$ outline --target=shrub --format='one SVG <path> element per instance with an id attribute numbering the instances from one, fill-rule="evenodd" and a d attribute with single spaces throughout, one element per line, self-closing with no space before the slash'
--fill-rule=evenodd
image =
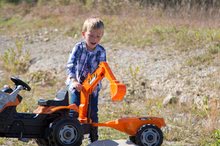
<path id="1" fill-rule="evenodd" d="M 5 51 L 0 57 L 3 63 L 2 66 L 8 71 L 14 73 L 23 73 L 27 72 L 28 69 L 30 65 L 30 61 L 31 59 L 29 50 L 25 49 L 23 49 L 23 42 L 21 41 L 16 41 L 15 46 L 16 44 L 16 48 L 10 48 Z"/>

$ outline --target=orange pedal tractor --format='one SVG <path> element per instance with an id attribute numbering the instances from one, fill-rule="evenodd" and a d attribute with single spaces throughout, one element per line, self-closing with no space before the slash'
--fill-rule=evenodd
<path id="1" fill-rule="evenodd" d="M 80 146 L 82 143 L 83 135 L 89 133 L 91 128 L 101 126 L 113 128 L 129 135 L 129 139 L 134 143 L 140 146 L 158 146 L 162 144 L 163 140 L 163 135 L 161 127 L 165 126 L 164 118 L 152 117 L 135 117 L 123 118 L 103 123 L 95 123 L 90 119 L 89 110 L 90 95 L 96 87 L 99 82 L 105 77 L 109 80 L 111 96 L 112 101 L 122 101 L 126 91 L 126 86 L 118 81 L 117 81 L 110 68 L 106 62 L 102 62 L 93 74 L 89 75 L 83 82 L 83 88 L 80 94 L 80 106 L 78 107 L 74 104 L 69 105 L 68 98 L 68 90 L 62 90 L 58 92 L 57 97 L 53 100 L 48 100 L 40 99 L 38 102 L 38 106 L 33 113 L 18 113 L 16 110 L 17 105 L 21 102 L 23 97 L 18 94 L 22 90 L 30 91 L 31 89 L 28 84 L 27 84 L 18 78 L 12 77 L 11 79 L 15 85 L 14 89 L 6 85 L 0 92 L 0 137 L 6 137 L 17 138 L 21 140 L 25 138 L 31 138 L 35 140 L 39 146 Z M 74 111 L 73 116 L 70 116 L 69 112 L 70 110 Z"/>

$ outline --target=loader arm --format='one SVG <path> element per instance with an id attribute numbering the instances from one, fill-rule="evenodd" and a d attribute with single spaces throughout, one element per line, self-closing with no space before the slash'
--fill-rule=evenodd
<path id="1" fill-rule="evenodd" d="M 90 96 L 94 90 L 97 86 L 98 83 L 105 77 L 107 78 L 110 83 L 110 93 L 112 101 L 119 101 L 123 100 L 123 98 L 126 92 L 126 86 L 118 81 L 117 81 L 110 68 L 106 62 L 101 62 L 95 72 L 91 74 L 89 74 L 82 84 L 83 86 L 83 87 L 80 93 L 80 99 L 79 114 L 79 118 L 80 122 L 85 123 L 91 122 L 88 120 L 87 115 L 89 100 Z"/>

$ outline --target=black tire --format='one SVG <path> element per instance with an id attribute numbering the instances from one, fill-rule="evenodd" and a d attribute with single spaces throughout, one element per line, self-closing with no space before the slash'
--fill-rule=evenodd
<path id="1" fill-rule="evenodd" d="M 136 144 L 136 137 L 134 136 L 129 136 L 129 140 L 133 143 Z"/>
<path id="2" fill-rule="evenodd" d="M 39 138 L 35 140 L 38 146 L 48 146 L 49 144 L 49 140 L 45 139 L 41 138 L 43 139 Z"/>
<path id="3" fill-rule="evenodd" d="M 163 134 L 161 130 L 161 129 L 154 125 L 149 125 L 149 124 L 147 125 L 143 125 L 138 131 L 136 135 L 136 144 L 140 146 L 160 146 L 163 142 Z"/>
<path id="4" fill-rule="evenodd" d="M 59 120 L 54 123 L 53 122 L 50 130 L 49 143 L 50 146 L 80 146 L 82 143 L 83 136 L 83 132 L 80 124 L 78 120 L 76 119 L 62 119 L 60 120 Z"/>
<path id="5" fill-rule="evenodd" d="M 98 140 L 98 127 L 91 127 L 89 135 L 90 142 L 92 143 Z"/>

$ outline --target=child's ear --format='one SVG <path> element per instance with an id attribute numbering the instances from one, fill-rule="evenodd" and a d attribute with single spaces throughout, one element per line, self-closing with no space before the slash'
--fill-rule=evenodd
<path id="1" fill-rule="evenodd" d="M 82 36 L 85 37 L 85 32 L 82 32 Z"/>

